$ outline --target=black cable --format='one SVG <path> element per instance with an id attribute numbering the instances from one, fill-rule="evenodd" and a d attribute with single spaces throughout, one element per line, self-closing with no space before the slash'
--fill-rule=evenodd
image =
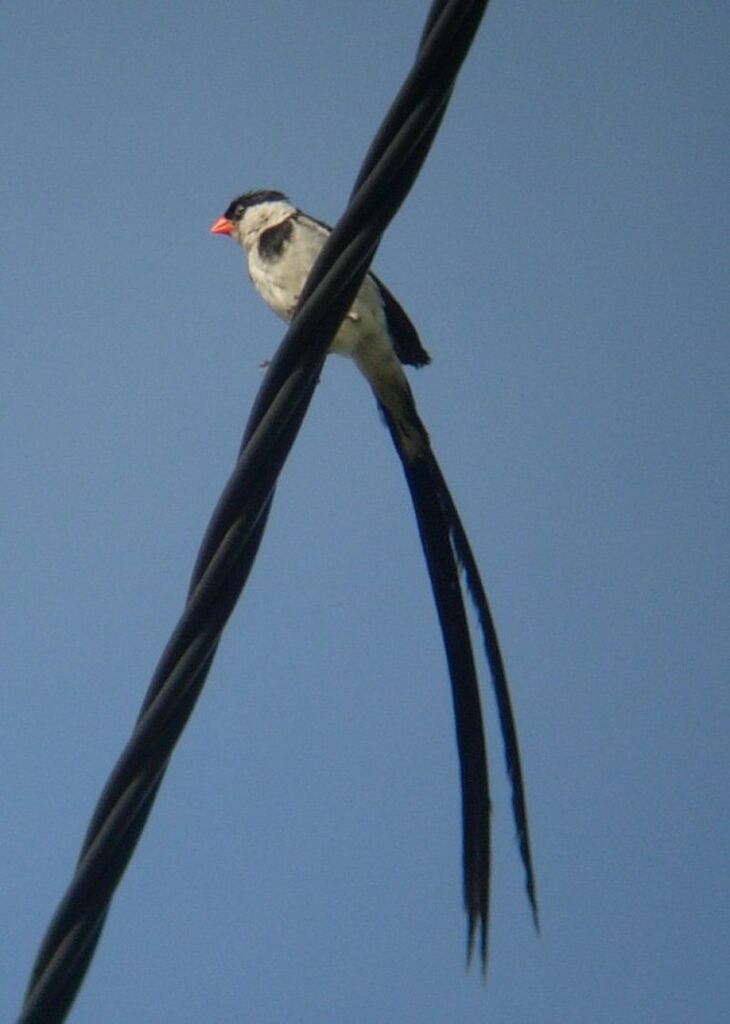
<path id="1" fill-rule="evenodd" d="M 383 233 L 411 187 L 427 155 L 445 111 L 457 75 L 489 0 L 435 0 L 429 12 L 416 60 L 367 153 L 346 210 L 330 236 L 310 274 L 296 314 L 270 366 L 249 417 L 238 461 L 208 525 L 195 566 L 185 608 L 155 670 L 134 730 L 101 795 L 85 837 L 74 876 L 50 924 L 36 958 L 18 1024 L 57 1024 L 65 1019 L 93 957 L 113 894 L 136 847 L 174 748 L 202 689 L 226 622 L 246 582 L 263 535 L 277 478 L 302 423 L 330 344 L 358 290 Z"/>

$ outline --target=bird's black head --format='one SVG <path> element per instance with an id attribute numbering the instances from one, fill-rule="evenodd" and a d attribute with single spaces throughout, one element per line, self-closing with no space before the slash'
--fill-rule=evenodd
<path id="1" fill-rule="evenodd" d="M 281 201 L 288 202 L 287 198 L 282 192 L 274 190 L 261 189 L 243 193 L 231 202 L 225 212 L 224 217 L 236 223 L 240 221 L 243 215 L 248 208 L 264 203 Z"/>

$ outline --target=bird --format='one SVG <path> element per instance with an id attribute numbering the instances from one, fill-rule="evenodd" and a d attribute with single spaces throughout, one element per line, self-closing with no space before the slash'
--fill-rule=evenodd
<path id="1" fill-rule="evenodd" d="M 535 928 L 539 931 L 536 885 L 529 834 L 526 799 L 515 718 L 505 668 L 494 622 L 475 556 L 418 410 L 403 366 L 419 368 L 432 362 L 413 323 L 396 298 L 374 273 L 368 272 L 330 347 L 330 351 L 351 358 L 370 385 L 401 462 L 411 497 L 441 628 L 451 683 L 460 771 L 462 824 L 463 896 L 467 919 L 467 964 L 471 961 L 478 931 L 482 972 L 487 972 L 491 859 L 491 807 L 487 751 L 478 679 L 460 577 L 462 571 L 477 614 L 500 723 L 518 845 L 525 876 L 525 886 Z M 292 319 L 309 273 L 331 230 L 327 224 L 306 214 L 277 189 L 256 189 L 237 196 L 210 228 L 212 234 L 229 236 L 246 251 L 249 276 L 257 292 L 272 311 L 288 323 Z"/>

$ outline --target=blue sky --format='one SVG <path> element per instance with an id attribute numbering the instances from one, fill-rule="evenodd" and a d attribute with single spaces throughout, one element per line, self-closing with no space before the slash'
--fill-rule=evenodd
<path id="1" fill-rule="evenodd" d="M 73 1022 L 463 1022 L 571 1024 L 722 1022 L 730 1009 L 728 970 L 728 406 L 727 9 L 722 3 L 501 3 L 487 14 L 430 160 L 383 243 L 375 265 L 416 322 L 434 365 L 412 376 L 418 402 L 485 573 L 510 672 L 526 771 L 543 926 L 541 940 L 531 932 L 496 732 L 492 727 L 495 851 L 489 984 L 464 969 L 457 764 L 446 665 L 405 483 L 367 388 L 349 363 L 332 356 L 283 477 L 259 559 L 114 905 Z M 128 736 L 156 659 L 176 619 L 204 525 L 230 470 L 248 410 L 283 328 L 249 289 L 241 251 L 207 229 L 239 190 L 276 186 L 321 219 L 337 219 L 371 137 L 412 60 L 427 4 L 113 4 L 68 1 L 3 6 L 2 106 L 6 149 L 2 166 L 0 413 L 2 617 L 2 816 L 0 1018 L 13 1019 L 41 933 L 66 885 L 97 793 Z"/>

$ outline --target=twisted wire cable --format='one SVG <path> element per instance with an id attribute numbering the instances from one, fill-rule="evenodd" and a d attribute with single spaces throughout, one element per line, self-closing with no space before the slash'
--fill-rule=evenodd
<path id="1" fill-rule="evenodd" d="M 279 473 L 294 442 L 312 396 L 330 343 L 357 293 L 383 233 L 409 191 L 427 155 L 445 111 L 457 75 L 487 7 L 488 0 L 435 0 L 428 14 L 416 60 L 367 153 L 347 207 L 312 269 L 296 314 L 270 366 L 249 417 L 236 466 L 216 506 L 195 563 L 185 607 L 157 665 L 132 734 L 102 792 L 84 838 L 74 876 L 51 921 L 36 957 L 18 1024 L 56 1024 L 66 1018 L 94 954 L 114 892 L 135 849 L 176 744 L 202 690 L 225 625 L 245 585 L 261 541 Z"/>

